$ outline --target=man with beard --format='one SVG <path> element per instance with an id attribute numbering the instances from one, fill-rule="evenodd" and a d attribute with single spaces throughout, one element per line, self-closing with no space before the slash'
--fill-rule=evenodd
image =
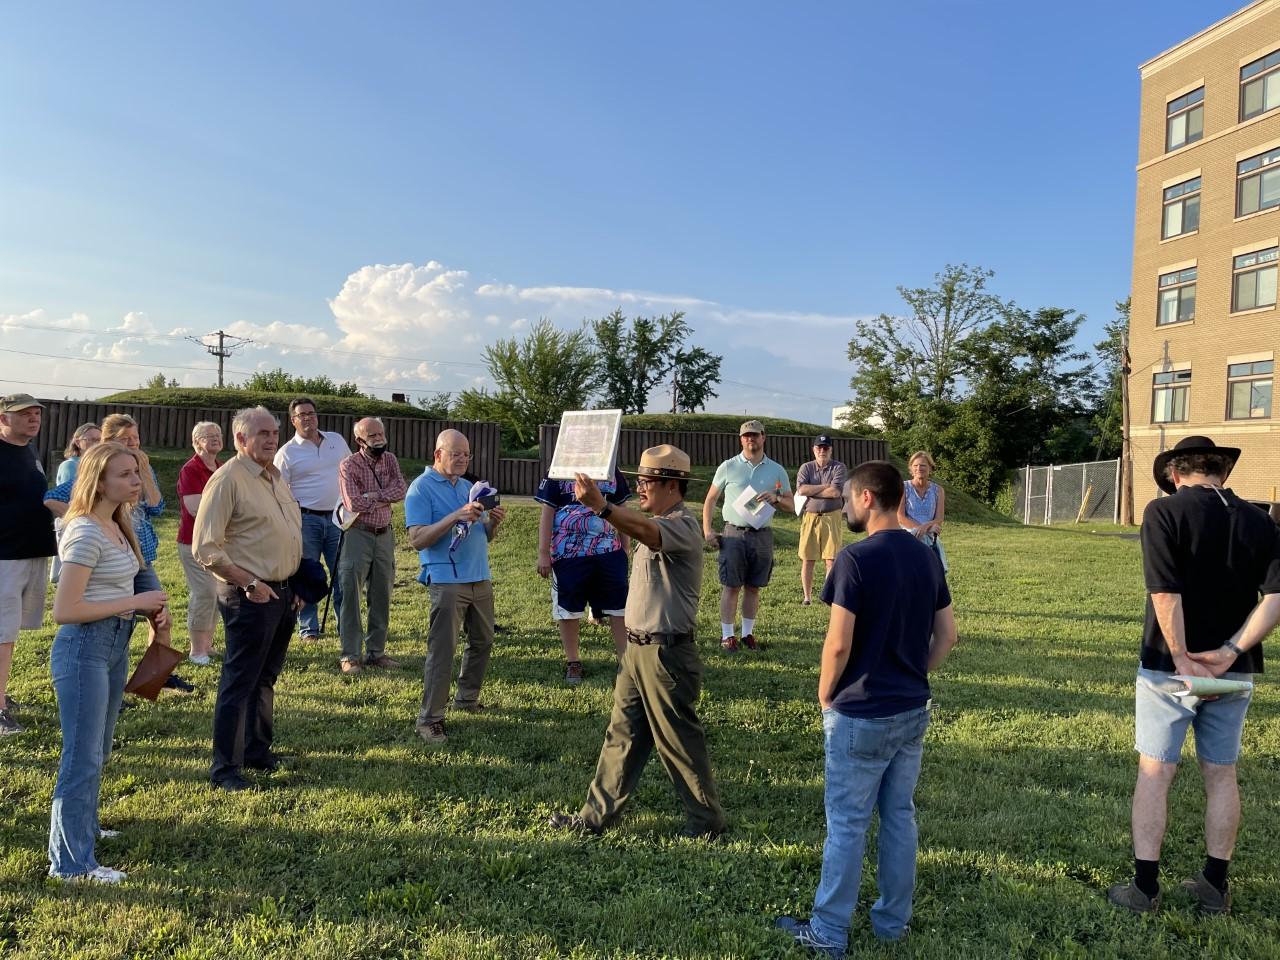
<path id="1" fill-rule="evenodd" d="M 903 493 L 903 478 L 891 463 L 873 460 L 856 467 L 844 489 L 848 527 L 869 536 L 841 551 L 820 597 L 832 608 L 822 655 L 818 694 L 822 710 L 825 745 L 825 805 L 828 831 L 820 880 L 810 921 L 780 916 L 776 923 L 801 945 L 823 955 L 844 956 L 859 888 L 866 837 L 873 811 L 880 812 L 877 880 L 881 895 L 869 912 L 873 934 L 883 942 L 904 938 L 911 915 L 916 866 L 917 832 L 913 796 L 920 769 L 930 706 L 929 672 L 940 666 L 957 639 L 949 593 L 938 556 L 898 524 L 897 509 Z"/>

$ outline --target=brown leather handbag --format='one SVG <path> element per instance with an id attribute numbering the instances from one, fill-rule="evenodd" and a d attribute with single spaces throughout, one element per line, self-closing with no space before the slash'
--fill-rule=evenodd
<path id="1" fill-rule="evenodd" d="M 177 666 L 184 658 L 185 654 L 167 645 L 157 641 L 149 645 L 133 674 L 125 685 L 124 691 L 153 701 L 157 699 L 160 691 Z"/>

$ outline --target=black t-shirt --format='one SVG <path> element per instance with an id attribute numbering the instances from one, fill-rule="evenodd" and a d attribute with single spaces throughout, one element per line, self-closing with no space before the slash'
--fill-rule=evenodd
<path id="1" fill-rule="evenodd" d="M 52 557 L 57 551 L 51 512 L 42 505 L 47 485 L 43 470 L 31 445 L 18 446 L 0 438 L 0 559 L 11 560 Z"/>
<path id="2" fill-rule="evenodd" d="M 1280 593 L 1280 530 L 1265 512 L 1224 489 L 1221 496 L 1212 487 L 1182 486 L 1175 495 L 1152 501 L 1145 509 L 1141 531 L 1145 585 L 1148 592 L 1140 664 L 1146 669 L 1172 671 L 1176 669 L 1156 617 L 1150 593 L 1181 594 L 1186 648 L 1190 653 L 1217 649 L 1234 635 L 1259 601 L 1259 593 Z M 1263 672 L 1262 645 L 1256 645 L 1235 661 L 1232 671 Z"/>
<path id="3" fill-rule="evenodd" d="M 910 533 L 900 530 L 886 530 L 844 548 L 837 557 L 822 591 L 822 602 L 839 606 L 855 614 L 853 646 L 846 668 L 837 682 L 833 705 L 840 713 L 854 717 L 885 717 L 926 705 L 929 697 L 927 662 L 935 612 L 950 605 L 951 599 L 938 556 Z"/>

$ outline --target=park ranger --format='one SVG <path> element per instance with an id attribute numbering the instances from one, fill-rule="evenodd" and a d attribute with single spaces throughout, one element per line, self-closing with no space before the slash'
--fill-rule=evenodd
<path id="1" fill-rule="evenodd" d="M 636 542 L 625 613 L 628 641 L 615 684 L 612 715 L 586 801 L 579 814 L 555 813 L 549 820 L 553 828 L 597 833 L 615 823 L 636 787 L 650 753 L 655 748 L 684 805 L 686 822 L 680 836 L 715 839 L 726 829 L 707 751 L 704 729 L 694 710 L 701 690 L 702 666 L 694 640 L 703 569 L 703 538 L 699 521 L 683 504 L 690 475 L 690 458 L 681 450 L 666 444 L 647 449 L 641 457 L 636 488 L 640 506 L 652 516 L 607 502 L 594 481 L 579 473 L 575 486 L 576 499 Z"/>

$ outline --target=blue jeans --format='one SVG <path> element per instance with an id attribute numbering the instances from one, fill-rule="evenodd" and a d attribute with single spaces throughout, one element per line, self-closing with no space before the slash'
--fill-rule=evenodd
<path id="1" fill-rule="evenodd" d="M 857 903 L 866 837 L 873 810 L 878 809 L 880 818 L 877 875 L 880 896 L 869 912 L 873 933 L 882 940 L 901 939 L 911 918 L 918 835 L 913 797 L 921 766 L 924 736 L 929 722 L 928 705 L 884 718 L 851 718 L 829 708 L 823 712 L 825 748 L 825 801 L 827 830 L 820 883 L 815 898 L 811 926 L 824 941 L 847 948 L 851 918 Z"/>
<path id="2" fill-rule="evenodd" d="M 99 831 L 98 809 L 101 772 L 110 754 L 115 723 L 120 709 L 129 666 L 129 644 L 134 622 L 114 616 L 96 622 L 60 626 L 51 650 L 51 671 L 57 699 L 63 741 L 59 771 L 53 797 L 48 852 L 51 876 L 71 877 L 87 873 L 97 867 L 94 850 Z"/>
<path id="3" fill-rule="evenodd" d="M 336 575 L 336 568 L 341 531 L 329 518 L 303 512 L 302 517 L 302 557 L 324 561 L 332 587 L 332 610 L 335 624 L 340 623 L 341 591 Z M 298 619 L 299 634 L 304 635 L 320 635 L 319 604 L 306 604 L 301 609 Z"/>

